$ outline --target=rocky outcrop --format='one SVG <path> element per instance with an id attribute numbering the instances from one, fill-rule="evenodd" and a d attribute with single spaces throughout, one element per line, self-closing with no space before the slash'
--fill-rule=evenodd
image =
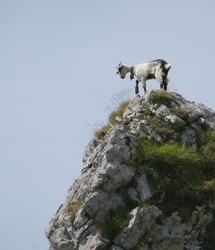
<path id="1" fill-rule="evenodd" d="M 149 100 L 152 93 L 143 97 L 136 97 L 124 111 L 123 119 L 116 118 L 117 122 L 110 129 L 103 139 L 99 140 L 94 138 L 87 146 L 83 156 L 83 166 L 80 177 L 75 181 L 69 189 L 67 198 L 65 203 L 61 205 L 45 230 L 50 243 L 50 250 L 80 250 L 84 249 L 99 250 L 122 250 L 135 249 L 139 250 L 180 249 L 189 249 L 193 250 L 202 249 L 207 226 L 213 219 L 212 202 L 210 208 L 208 204 L 202 204 L 194 207 L 186 221 L 182 218 L 177 210 L 173 211 L 170 215 L 164 213 L 161 205 L 159 208 L 159 201 L 155 202 L 153 187 L 143 166 L 140 172 L 138 162 L 131 160 L 139 145 L 139 136 L 151 138 L 161 144 L 166 142 L 171 143 L 177 140 L 191 147 L 194 153 L 198 148 L 197 132 L 204 129 L 215 129 L 215 112 L 203 105 L 188 101 L 177 93 L 171 93 L 171 98 L 167 97 L 168 103 L 155 99 Z M 157 197 L 158 201 L 163 197 Z"/>

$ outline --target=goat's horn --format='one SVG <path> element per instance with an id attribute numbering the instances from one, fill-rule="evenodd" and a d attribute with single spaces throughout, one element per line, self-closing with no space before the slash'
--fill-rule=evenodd
<path id="1" fill-rule="evenodd" d="M 118 66 L 122 65 L 121 64 L 121 62 L 120 62 Z"/>

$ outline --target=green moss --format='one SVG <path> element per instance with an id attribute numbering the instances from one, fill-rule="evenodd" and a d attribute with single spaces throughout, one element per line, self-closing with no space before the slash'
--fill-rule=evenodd
<path id="1" fill-rule="evenodd" d="M 188 113 L 183 110 L 182 108 L 178 107 L 170 109 L 172 113 L 173 113 L 177 116 L 183 120 L 187 122 L 189 117 Z"/>
<path id="2" fill-rule="evenodd" d="M 115 209 L 110 209 L 109 213 L 105 218 L 104 222 L 100 223 L 97 223 L 97 225 L 98 233 L 112 241 L 113 241 L 116 236 L 122 232 L 122 231 L 127 225 L 130 219 L 129 213 L 136 207 L 140 204 L 136 201 L 132 200 L 128 194 L 127 190 L 131 187 L 132 187 L 136 186 L 136 182 L 132 179 L 126 186 L 120 187 L 115 191 L 123 197 L 124 205 L 119 206 Z"/>
<path id="3" fill-rule="evenodd" d="M 200 130 L 197 135 L 198 139 L 197 142 L 199 146 L 199 153 L 201 156 L 201 163 L 203 167 L 203 169 L 202 171 L 205 176 L 210 179 L 212 178 L 214 174 L 215 160 L 215 132 L 211 130 Z"/>
<path id="4" fill-rule="evenodd" d="M 184 131 L 184 127 L 181 127 L 175 126 L 172 124 L 164 121 L 160 118 L 156 116 L 150 117 L 152 118 L 147 119 L 150 124 L 150 126 L 155 132 L 163 137 L 163 139 L 168 140 L 180 141 L 180 137 Z"/>
<path id="5" fill-rule="evenodd" d="M 150 116 L 154 115 L 153 114 L 149 107 L 147 107 L 144 113 L 144 115 Z"/>
<path id="6" fill-rule="evenodd" d="M 211 155 L 211 153 L 215 151 L 215 132 L 211 130 L 204 130 L 206 131 L 202 130 L 204 131 L 199 131 L 198 135 L 201 141 L 200 145 L 202 145 L 201 149 L 201 153 L 202 152 L 204 156 L 208 156 L 207 155 L 209 152 L 209 157 L 214 156 L 213 159 L 215 158 L 215 154 Z"/>
<path id="7" fill-rule="evenodd" d="M 173 134 L 174 132 L 173 128 L 170 123 L 165 122 L 160 118 L 156 116 L 153 117 L 149 120 L 151 128 L 157 133 L 163 135 L 167 136 L 167 137 Z"/>
<path id="8" fill-rule="evenodd" d="M 167 106 L 168 107 L 170 107 L 172 101 L 174 101 L 175 103 L 174 96 L 174 95 L 168 92 L 164 91 L 157 90 L 159 91 L 155 91 L 151 92 L 151 93 L 148 99 L 149 103 L 153 104 L 157 103 L 158 104 L 163 104 Z"/>
<path id="9" fill-rule="evenodd" d="M 215 197 L 215 158 L 214 154 L 215 144 L 215 140 L 213 140 L 213 136 L 208 134 L 207 137 L 207 142 L 199 148 L 197 152 L 192 151 L 191 147 L 186 146 L 179 143 L 169 143 L 159 144 L 143 138 L 139 138 L 140 145 L 136 152 L 133 154 L 132 158 L 136 165 L 138 165 L 140 170 L 146 173 L 151 183 L 151 185 L 154 194 L 150 202 L 160 208 L 167 217 L 173 212 L 177 210 L 184 220 L 187 220 L 189 214 L 194 210 L 195 206 L 209 204 L 209 200 Z"/>
<path id="10" fill-rule="evenodd" d="M 118 209 L 111 209 L 109 212 L 109 214 L 103 223 L 99 223 L 97 226 L 98 230 L 98 233 L 112 241 L 113 241 L 116 235 L 118 235 L 127 224 L 129 220 L 129 216 L 128 215 L 130 211 L 130 207 L 128 206 L 120 206 L 116 208 Z"/>

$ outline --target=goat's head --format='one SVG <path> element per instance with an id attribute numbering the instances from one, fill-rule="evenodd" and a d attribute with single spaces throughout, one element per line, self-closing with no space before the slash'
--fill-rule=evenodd
<path id="1" fill-rule="evenodd" d="M 116 67 L 118 71 L 115 73 L 120 75 L 119 76 L 123 79 L 125 78 L 127 72 L 125 67 L 121 64 L 121 61 L 118 66 L 119 67 Z"/>

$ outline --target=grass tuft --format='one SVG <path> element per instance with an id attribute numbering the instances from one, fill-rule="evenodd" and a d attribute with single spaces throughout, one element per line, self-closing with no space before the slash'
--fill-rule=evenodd
<path id="1" fill-rule="evenodd" d="M 175 102 L 174 95 L 168 92 L 164 91 L 163 91 L 157 90 L 159 91 L 155 91 L 151 92 L 151 93 L 148 99 L 149 103 L 153 104 L 157 103 L 158 104 L 163 104 L 168 107 L 172 106 L 171 105 L 172 100 L 173 101 Z"/>
<path id="2" fill-rule="evenodd" d="M 147 107 L 144 113 L 144 115 L 148 116 L 152 116 L 153 114 L 149 107 Z"/>
<path id="3" fill-rule="evenodd" d="M 83 200 L 79 200 L 75 202 L 70 202 L 72 203 L 68 204 L 67 208 L 67 212 L 70 216 L 70 221 L 73 222 L 75 218 L 75 215 L 80 207 L 84 204 L 84 201 Z"/>
<path id="4" fill-rule="evenodd" d="M 110 130 L 111 126 L 109 125 L 110 124 L 106 125 L 99 130 L 95 131 L 94 135 L 95 135 L 96 138 L 100 140 L 103 139 L 107 132 Z"/>
<path id="5" fill-rule="evenodd" d="M 177 116 L 183 120 L 187 122 L 189 117 L 188 113 L 184 111 L 181 107 L 175 107 L 177 108 L 172 108 L 171 111 Z"/>
<path id="6" fill-rule="evenodd" d="M 108 118 L 107 124 L 102 123 L 102 126 L 94 132 L 95 137 L 100 140 L 103 139 L 107 132 L 110 130 L 111 126 L 112 126 L 117 123 L 116 117 L 118 117 L 121 119 L 123 118 L 123 114 L 125 109 L 128 105 L 130 103 L 131 97 L 130 98 L 131 89 L 123 89 L 120 93 L 116 93 L 111 100 L 111 104 L 110 107 L 106 107 L 106 111 L 109 111 L 110 113 L 109 117 Z M 110 111 L 111 109 L 111 113 Z"/>
<path id="7" fill-rule="evenodd" d="M 122 119 L 123 118 L 123 114 L 126 107 L 128 106 L 129 102 L 130 101 L 126 101 L 126 102 L 120 104 L 118 108 L 109 115 L 108 124 L 103 126 L 102 128 L 96 131 L 95 132 L 94 134 L 96 138 L 100 140 L 103 139 L 107 132 L 110 130 L 111 126 L 112 126 L 117 123 L 116 118 L 117 117 L 118 117 Z"/>
<path id="8" fill-rule="evenodd" d="M 116 122 L 116 117 L 118 117 L 122 119 L 123 118 L 123 114 L 125 109 L 128 105 L 131 102 L 127 101 L 122 103 L 121 103 L 118 108 L 109 115 L 109 119 L 108 119 L 111 125 L 114 125 L 117 121 Z"/>
<path id="9" fill-rule="evenodd" d="M 100 223 L 96 226 L 98 226 L 98 233 L 112 241 L 113 241 L 116 235 L 118 235 L 127 224 L 129 220 L 129 216 L 128 215 L 130 211 L 128 207 L 124 206 L 120 206 L 116 208 L 118 209 L 111 209 L 108 216 L 103 223 Z"/>
<path id="10" fill-rule="evenodd" d="M 148 121 L 150 121 L 150 125 L 153 130 L 157 133 L 162 135 L 162 134 L 167 136 L 168 138 L 168 136 L 173 135 L 174 131 L 172 126 L 166 122 L 164 121 L 160 118 L 156 116 L 154 116 Z"/>

